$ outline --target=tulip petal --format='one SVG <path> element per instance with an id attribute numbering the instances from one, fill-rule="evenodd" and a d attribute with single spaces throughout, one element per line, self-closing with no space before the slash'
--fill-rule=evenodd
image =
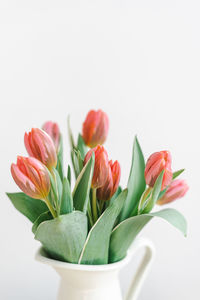
<path id="1" fill-rule="evenodd" d="M 29 133 L 28 135 L 25 131 L 24 139 L 24 143 L 27 151 L 30 156 L 34 156 L 34 154 L 32 150 L 30 145 L 32 144 L 30 144 Z"/>
<path id="2" fill-rule="evenodd" d="M 27 151 L 28 152 L 30 156 L 32 156 L 36 158 L 46 165 L 49 169 L 52 169 L 52 167 L 56 167 L 57 163 L 57 156 L 55 146 L 53 141 L 51 137 L 44 131 L 38 128 L 32 128 L 31 132 L 28 133 L 30 134 L 25 134 L 24 139 L 25 144 Z"/>
<path id="3" fill-rule="evenodd" d="M 23 174 L 20 170 L 18 166 L 16 164 L 12 164 L 11 167 L 11 172 L 14 180 L 19 187 L 24 193 L 33 198 L 41 199 L 39 198 L 41 197 L 39 192 L 35 186 L 28 177 Z"/>
<path id="4" fill-rule="evenodd" d="M 85 144 L 87 145 L 91 148 L 95 147 L 99 144 L 102 145 L 105 141 L 107 137 L 109 124 L 109 121 L 106 113 L 101 110 L 96 111 L 92 110 L 90 111 L 89 111 L 83 124 L 82 134 Z"/>

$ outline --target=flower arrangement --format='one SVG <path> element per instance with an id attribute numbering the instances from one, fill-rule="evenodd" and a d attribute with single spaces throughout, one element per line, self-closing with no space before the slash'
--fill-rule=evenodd
<path id="1" fill-rule="evenodd" d="M 186 182 L 180 179 L 176 179 L 184 170 L 182 169 L 173 173 L 171 167 L 172 159 L 169 151 L 154 152 L 148 159 L 146 165 L 137 137 L 134 140 L 132 160 L 127 188 L 123 189 L 119 184 L 121 172 L 121 168 L 118 161 L 109 160 L 107 152 L 103 145 L 108 135 L 109 122 L 107 114 L 101 110 L 96 111 L 90 110 L 83 124 L 82 135 L 79 134 L 77 143 L 75 143 L 68 120 L 68 128 L 71 147 L 71 159 L 76 181 L 73 187 L 71 180 L 72 173 L 69 164 L 66 177 L 64 172 L 62 135 L 57 124 L 50 121 L 45 123 L 41 129 L 35 128 L 24 135 L 24 141 L 29 157 L 18 156 L 17 163 L 11 165 L 11 172 L 14 180 L 23 192 L 17 193 L 7 193 L 14 206 L 33 223 L 32 229 L 36 240 L 40 241 L 49 256 L 54 259 L 77 264 L 106 264 L 115 262 L 124 258 L 130 245 L 146 224 L 154 217 L 159 217 L 170 223 L 186 235 L 187 226 L 184 217 L 177 211 L 169 207 L 159 211 L 151 212 L 156 205 L 163 205 L 184 196 L 188 189 Z"/>

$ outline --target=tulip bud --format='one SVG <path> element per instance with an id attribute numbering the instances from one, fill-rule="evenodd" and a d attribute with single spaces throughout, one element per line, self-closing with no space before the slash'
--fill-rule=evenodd
<path id="1" fill-rule="evenodd" d="M 171 155 L 169 151 L 159 151 L 161 152 L 156 152 L 151 155 L 148 160 L 146 164 L 145 171 L 145 176 L 146 184 L 147 184 L 151 187 L 153 187 L 157 178 L 158 178 L 159 174 L 164 170 L 164 172 L 161 190 L 165 189 L 170 183 L 171 183 L 173 174 L 172 175 L 171 164 Z"/>
<path id="2" fill-rule="evenodd" d="M 52 139 L 54 143 L 56 150 L 57 154 L 58 153 L 60 141 L 60 130 L 58 124 L 51 121 L 46 121 L 48 122 L 45 122 L 43 126 L 42 127 L 42 128 Z"/>
<path id="3" fill-rule="evenodd" d="M 96 147 L 98 144 L 102 145 L 105 141 L 107 137 L 109 125 L 109 120 L 107 114 L 101 110 L 96 110 L 98 111 L 91 110 L 87 115 L 85 120 L 83 124 L 82 132 L 82 136 L 85 143 L 85 144 L 91 148 Z"/>
<path id="4" fill-rule="evenodd" d="M 103 146 L 98 145 L 98 146 L 88 151 L 86 155 L 84 160 L 84 164 L 88 163 L 86 162 L 91 158 L 93 151 L 95 155 L 95 160 L 93 176 L 92 181 L 92 188 L 96 189 L 104 185 L 107 179 L 109 171 L 109 167 L 108 156 L 106 151 Z"/>
<path id="5" fill-rule="evenodd" d="M 19 187 L 24 193 L 33 198 L 42 200 L 46 198 L 48 196 L 50 189 L 50 180 L 47 168 L 38 160 L 32 157 L 24 157 L 18 156 L 17 160 L 17 164 L 12 163 L 11 168 L 11 172 L 14 180 Z"/>
<path id="6" fill-rule="evenodd" d="M 29 155 L 36 158 L 42 162 L 50 170 L 57 165 L 57 158 L 56 151 L 53 140 L 51 138 L 47 133 L 42 130 L 38 128 L 32 128 L 31 132 L 27 133 L 25 133 L 24 137 L 24 141 L 26 149 Z"/>
<path id="7" fill-rule="evenodd" d="M 108 176 L 106 182 L 101 188 L 97 189 L 97 198 L 100 200 L 104 200 L 104 201 L 108 200 L 113 196 L 117 189 L 119 184 L 120 179 L 121 171 L 120 165 L 118 161 L 115 161 L 113 164 L 112 161 L 113 160 L 109 161 L 109 171 Z"/>
<path id="8" fill-rule="evenodd" d="M 161 205 L 169 203 L 179 198 L 182 198 L 187 192 L 189 188 L 185 180 L 178 179 L 173 181 L 172 182 L 171 184 L 165 193 L 157 202 L 157 204 Z"/>

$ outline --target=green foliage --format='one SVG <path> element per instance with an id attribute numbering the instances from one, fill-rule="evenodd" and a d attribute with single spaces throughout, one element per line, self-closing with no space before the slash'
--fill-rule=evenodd
<path id="1" fill-rule="evenodd" d="M 73 210 L 73 201 L 70 187 L 68 179 L 65 177 L 63 181 L 62 200 L 61 198 L 60 215 L 71 213 Z"/>
<path id="2" fill-rule="evenodd" d="M 48 211 L 43 213 L 35 220 L 35 221 L 32 227 L 32 232 L 35 234 L 38 227 L 41 223 L 45 221 L 50 220 L 53 218 L 51 213 Z"/>
<path id="3" fill-rule="evenodd" d="M 176 178 L 185 171 L 185 169 L 181 169 L 173 173 L 173 180 Z"/>
<path id="4" fill-rule="evenodd" d="M 49 194 L 48 197 L 51 203 L 55 208 L 59 216 L 60 210 L 61 201 L 62 195 L 62 191 L 63 187 L 61 179 L 57 170 L 54 168 L 53 170 L 53 174 L 49 172 L 50 181 L 51 183 L 51 189 Z"/>
<path id="5" fill-rule="evenodd" d="M 77 145 L 77 149 L 80 151 L 82 160 L 84 160 L 86 154 L 88 150 L 88 149 L 81 135 L 79 133 Z"/>
<path id="6" fill-rule="evenodd" d="M 74 148 L 71 152 L 71 157 L 74 170 L 75 174 L 76 179 L 79 175 L 83 167 L 83 162 L 80 151 L 75 149 Z"/>
<path id="7" fill-rule="evenodd" d="M 67 121 L 68 133 L 70 144 L 71 145 L 71 149 L 76 149 L 76 148 L 73 136 L 70 125 L 70 116 L 68 115 Z"/>
<path id="8" fill-rule="evenodd" d="M 150 195 L 144 203 L 139 204 L 139 214 L 149 213 L 153 208 L 157 201 L 158 200 L 161 189 L 162 183 L 164 172 L 164 170 L 163 170 L 158 177 L 150 194 Z"/>
<path id="9" fill-rule="evenodd" d="M 79 263 L 84 264 L 108 264 L 109 243 L 110 239 L 110 235 L 116 219 L 120 212 L 127 196 L 127 190 L 124 190 L 115 200 L 104 212 L 94 225 L 90 231 L 86 241 L 82 252 L 80 258 Z"/>
<path id="10" fill-rule="evenodd" d="M 111 263 L 121 260 L 125 257 L 128 249 L 131 244 L 136 237 L 148 222 L 154 217 L 159 217 L 165 220 L 182 232 L 186 237 L 187 228 L 187 224 L 185 218 L 179 212 L 174 209 L 165 209 L 158 212 L 140 215 L 129 218 L 120 223 L 117 227 L 115 227 L 112 233 L 110 242 L 109 261 Z"/>
<path id="11" fill-rule="evenodd" d="M 122 188 L 119 186 L 116 191 L 115 193 L 109 201 L 105 201 L 109 203 L 109 205 L 111 205 L 122 191 Z"/>
<path id="12" fill-rule="evenodd" d="M 59 148 L 57 156 L 57 164 L 56 168 L 60 176 L 62 182 L 64 177 L 63 164 L 63 140 L 61 135 L 60 137 L 60 141 Z"/>
<path id="13" fill-rule="evenodd" d="M 133 148 L 132 159 L 132 163 L 129 178 L 127 187 L 128 189 L 128 195 L 120 216 L 120 221 L 122 221 L 127 218 L 131 216 L 136 215 L 140 198 L 145 189 L 146 185 L 145 179 L 144 177 L 145 163 L 142 151 L 139 144 L 137 137 L 135 137 Z"/>
<path id="14" fill-rule="evenodd" d="M 70 165 L 68 165 L 67 172 L 67 178 L 70 185 L 71 187 L 71 170 Z"/>
<path id="15" fill-rule="evenodd" d="M 19 193 L 7 193 L 7 195 L 16 209 L 29 219 L 33 224 L 37 218 L 43 213 L 47 211 L 48 209 L 46 205 L 43 201 L 36 199 L 34 199 L 21 192 Z"/>
<path id="16" fill-rule="evenodd" d="M 78 263 L 79 257 L 87 236 L 87 218 L 85 214 L 81 212 L 75 211 L 74 212 L 64 215 L 52 220 L 43 222 L 39 225 L 35 234 L 35 239 L 41 242 L 43 246 L 50 256 L 56 259 L 63 261 L 74 263 Z"/>
<path id="17" fill-rule="evenodd" d="M 88 205 L 90 189 L 93 175 L 94 163 L 95 159 L 94 154 L 93 154 L 90 159 L 84 167 L 78 177 L 73 191 L 73 201 L 75 209 L 78 210 L 82 211 L 85 213 L 86 213 Z"/>

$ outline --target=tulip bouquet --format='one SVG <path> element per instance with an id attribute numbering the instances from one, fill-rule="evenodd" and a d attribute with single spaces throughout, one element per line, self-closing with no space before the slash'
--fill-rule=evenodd
<path id="1" fill-rule="evenodd" d="M 32 229 L 36 240 L 40 241 L 49 256 L 55 259 L 77 264 L 106 264 L 115 262 L 124 258 L 130 245 L 146 224 L 154 217 L 159 217 L 170 223 L 186 235 L 186 222 L 183 216 L 175 209 L 167 208 L 155 212 L 151 212 L 156 205 L 163 205 L 183 196 L 187 192 L 188 187 L 185 181 L 177 178 L 184 170 L 182 169 L 173 173 L 171 166 L 171 155 L 169 151 L 154 152 L 148 159 L 146 165 L 137 137 L 134 139 L 131 167 L 127 186 L 124 190 L 119 184 L 121 171 L 119 162 L 110 160 L 103 145 L 107 137 L 109 124 L 107 114 L 100 110 L 96 111 L 90 110 L 83 124 L 82 134 L 79 134 L 77 143 L 75 143 L 68 121 L 68 128 L 71 147 L 71 158 L 75 179 L 75 183 L 72 188 L 72 173 L 69 164 L 65 177 L 64 170 L 62 137 L 58 125 L 50 121 L 45 123 L 41 129 L 34 128 L 24 136 L 25 146 L 29 156 L 27 157 L 18 156 L 17 163 L 11 165 L 11 172 L 14 180 L 23 192 L 17 193 L 7 193 L 14 206 L 33 223 Z"/>

